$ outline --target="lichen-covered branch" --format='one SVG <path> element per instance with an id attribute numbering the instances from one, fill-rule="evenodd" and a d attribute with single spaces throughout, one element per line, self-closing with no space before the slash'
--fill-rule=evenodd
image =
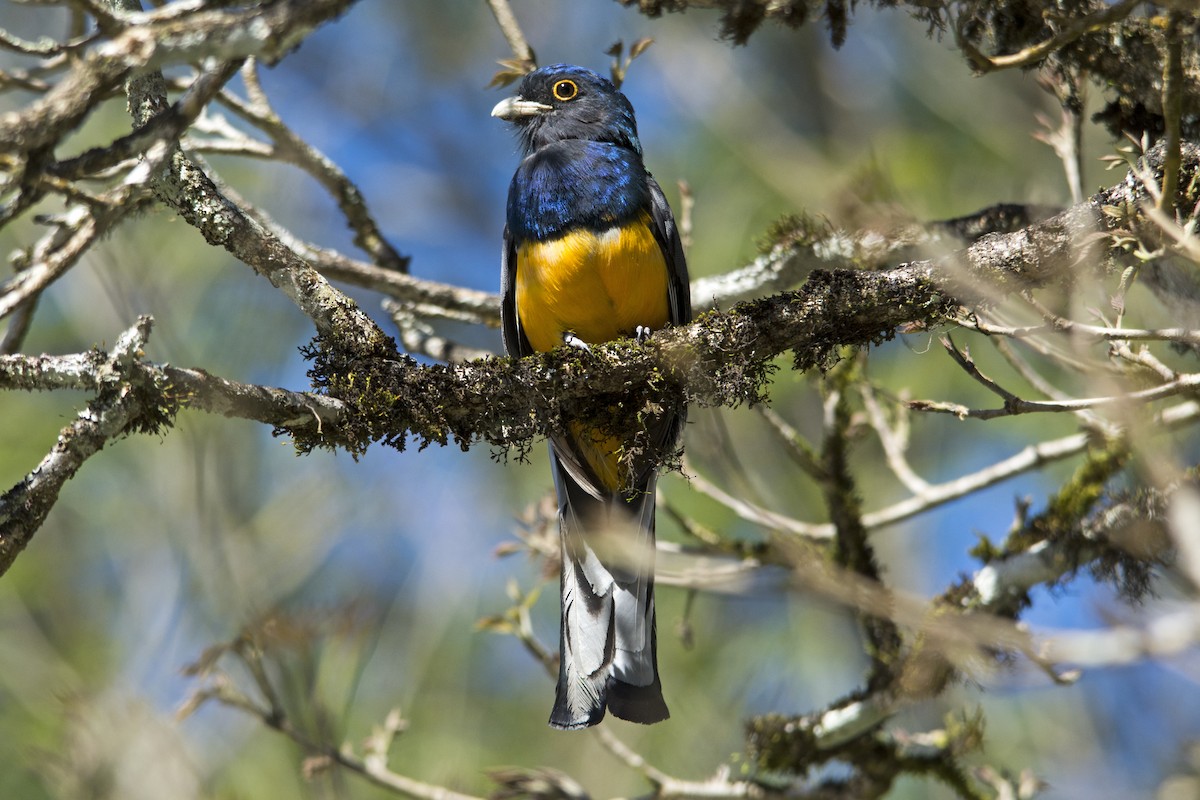
<path id="1" fill-rule="evenodd" d="M 934 262 L 914 262 L 887 270 L 815 272 L 801 289 L 741 304 L 727 313 L 709 313 L 687 327 L 659 332 L 645 346 L 626 341 L 595 347 L 591 354 L 563 351 L 518 360 L 486 359 L 447 366 L 420 366 L 379 343 L 379 328 L 348 323 L 366 318 L 277 240 L 230 205 L 180 155 L 161 187 L 164 196 L 216 204 L 229 215 L 205 218 L 203 228 L 228 220 L 227 245 L 252 264 L 260 264 L 304 307 L 312 308 L 323 333 L 313 350 L 315 382 L 338 410 L 337 422 L 317 415 L 322 424 L 310 425 L 305 411 L 280 419 L 271 403 L 255 417 L 292 434 L 301 449 L 342 446 L 356 453 L 377 440 L 401 447 L 410 435 L 423 444 L 454 442 L 463 447 L 482 441 L 522 450 L 565 413 L 607 413 L 616 399 L 627 407 L 651 409 L 669 394 L 684 393 L 696 404 L 727 405 L 760 400 L 777 356 L 791 350 L 798 368 L 830 364 L 841 346 L 861 346 L 891 337 L 900 326 L 934 327 L 960 317 L 960 303 L 985 302 L 1016 291 L 1076 278 L 1081 249 L 1102 261 L 1106 253 L 1102 235 L 1108 225 L 1135 224 L 1138 204 L 1149 195 L 1134 175 L 1077 207 L 1015 233 L 986 235 L 963 251 Z M 1200 160 L 1200 148 L 1185 146 L 1185 168 L 1193 175 Z M 1146 173 L 1161 167 L 1161 151 L 1146 157 Z M 1148 392 L 1146 402 L 1168 393 L 1164 389 Z M 880 522 L 867 514 L 862 523 L 872 526 Z M 180 181 L 195 180 L 185 192 Z M 1118 216 L 1101 209 L 1124 209 Z M 786 246 L 801 249 L 808 245 L 794 242 Z"/>
<path id="2" fill-rule="evenodd" d="M 138 429 L 147 430 L 157 428 L 162 418 L 171 416 L 173 409 L 161 406 L 162 398 L 151 392 L 152 409 L 146 407 L 147 393 L 133 392 L 127 384 L 100 380 L 105 386 L 80 414 L 77 420 L 63 428 L 52 450 L 21 482 L 0 496 L 0 576 L 4 573 L 32 538 L 53 506 L 63 485 L 75 474 L 85 461 L 112 440 Z M 96 374 L 115 374 L 139 356 L 149 334 L 151 321 L 143 317 L 135 326 L 120 336 L 111 354 L 95 365 Z"/>
<path id="3" fill-rule="evenodd" d="M 0 114 L 0 150 L 30 152 L 56 142 L 92 112 L 100 95 L 115 89 L 130 76 L 167 65 L 193 63 L 212 57 L 224 61 L 254 56 L 271 63 L 292 49 L 318 26 L 343 12 L 353 0 L 283 0 L 262 6 L 235 10 L 204 10 L 174 19 L 152 20 L 129 27 L 76 61 L 67 76 L 25 109 Z"/>
<path id="4" fill-rule="evenodd" d="M 336 439 L 347 410 L 344 403 L 329 397 L 230 381 L 199 370 L 147 363 L 141 358 L 153 323 L 150 317 L 141 317 L 135 326 L 121 335 L 111 353 L 98 350 L 67 356 L 0 355 L 0 391 L 43 391 L 69 389 L 96 393 L 77 421 L 63 429 L 50 453 L 20 482 L 0 497 L 0 575 L 4 574 L 41 525 L 63 486 L 88 458 L 109 443 L 135 432 L 160 432 L 171 425 L 179 409 L 190 408 L 228 417 L 254 420 L 293 434 L 311 429 L 315 434 Z"/>

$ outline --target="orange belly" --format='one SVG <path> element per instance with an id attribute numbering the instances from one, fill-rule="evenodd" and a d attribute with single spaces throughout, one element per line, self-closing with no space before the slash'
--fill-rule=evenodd
<path id="1" fill-rule="evenodd" d="M 563 334 L 570 332 L 587 343 L 600 343 L 633 334 L 639 325 L 659 330 L 669 322 L 667 266 L 662 251 L 650 230 L 648 215 L 644 214 L 629 225 L 600 233 L 577 231 L 554 240 L 524 244 L 517 249 L 516 306 L 521 328 L 534 351 L 548 351 L 563 343 Z M 604 489 L 615 492 L 628 482 L 620 465 L 621 440 L 576 420 L 568 424 L 573 451 L 588 465 Z"/>
<path id="2" fill-rule="evenodd" d="M 519 247 L 516 254 L 516 308 L 522 330 L 534 350 L 547 351 L 563 343 L 563 334 L 570 332 L 587 343 L 597 343 L 631 335 L 639 325 L 657 329 L 664 327 L 669 319 L 666 263 L 661 250 L 650 229 L 648 216 L 644 214 L 633 223 L 601 233 L 581 230 L 547 242 L 532 242 Z"/>

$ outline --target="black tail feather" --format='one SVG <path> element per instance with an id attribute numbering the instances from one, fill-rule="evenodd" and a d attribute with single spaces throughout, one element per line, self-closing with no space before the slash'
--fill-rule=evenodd
<path id="1" fill-rule="evenodd" d="M 653 564 L 654 534 L 654 476 L 635 494 L 599 498 L 583 489 L 551 450 L 560 504 L 561 582 L 560 668 L 555 702 L 548 724 L 559 729 L 583 729 L 600 723 L 607 709 L 620 719 L 647 724 L 669 718 L 657 669 Z M 613 548 L 614 535 L 619 545 Z"/>

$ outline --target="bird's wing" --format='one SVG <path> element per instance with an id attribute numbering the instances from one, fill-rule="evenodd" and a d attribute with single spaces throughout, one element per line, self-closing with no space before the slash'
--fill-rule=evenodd
<path id="1" fill-rule="evenodd" d="M 677 225 L 661 188 L 653 178 L 649 176 L 648 181 L 651 198 L 651 218 L 654 228 L 654 233 L 661 247 L 667 264 L 670 318 L 672 325 L 682 325 L 690 323 L 692 316 L 689 275 Z"/>
<path id="2" fill-rule="evenodd" d="M 503 342 L 506 354 L 513 357 L 521 357 L 533 353 L 532 348 L 522 330 L 516 307 L 516 246 L 506 224 L 504 231 L 501 265 L 501 317 Z"/>

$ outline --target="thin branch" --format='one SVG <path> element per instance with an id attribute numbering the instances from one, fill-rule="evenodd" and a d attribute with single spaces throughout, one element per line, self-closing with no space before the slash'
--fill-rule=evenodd
<path id="1" fill-rule="evenodd" d="M 389 271 L 407 272 L 409 259 L 399 254 L 386 239 L 366 205 L 365 199 L 358 188 L 335 163 L 289 128 L 270 104 L 258 81 L 257 63 L 249 58 L 241 72 L 251 100 L 247 104 L 226 91 L 222 99 L 231 110 L 266 133 L 275 142 L 274 157 L 298 167 L 309 174 L 332 195 L 350 227 L 355 233 L 354 243 L 370 256 L 375 264 Z"/>
<path id="2" fill-rule="evenodd" d="M 768 422 L 777 435 L 785 450 L 793 462 L 806 474 L 818 481 L 828 480 L 820 463 L 819 456 L 809 443 L 781 416 L 767 405 L 756 407 L 761 417 Z"/>
<path id="3" fill-rule="evenodd" d="M 870 530 L 899 522 L 1012 477 L 1085 452 L 1092 438 L 1084 432 L 1028 446 L 1014 455 L 975 472 L 944 483 L 931 486 L 924 496 L 910 498 L 874 512 L 864 514 L 863 521 Z M 1200 403 L 1189 401 L 1165 410 L 1154 418 L 1152 425 L 1157 430 L 1171 430 L 1179 426 L 1192 424 L 1200 419 Z"/>
<path id="4" fill-rule="evenodd" d="M 1038 83 L 1057 98 L 1060 108 L 1060 121 L 1057 127 L 1051 125 L 1049 120 L 1038 114 L 1037 119 L 1044 129 L 1033 136 L 1051 147 L 1062 163 L 1068 187 L 1074 204 L 1081 203 L 1084 197 L 1082 170 L 1082 150 L 1084 95 L 1086 88 L 1077 72 L 1061 66 L 1041 70 Z"/>
<path id="5" fill-rule="evenodd" d="M 439 785 L 426 783 L 392 771 L 387 767 L 384 759 L 373 757 L 359 758 L 349 746 L 337 747 L 329 744 L 312 741 L 295 727 L 287 718 L 269 708 L 262 707 L 235 690 L 224 681 L 199 692 L 189 703 L 189 711 L 207 700 L 212 700 L 255 717 L 268 727 L 286 736 L 306 751 L 352 772 L 377 786 L 421 800 L 485 800 L 481 797 L 461 793 Z"/>
<path id="6" fill-rule="evenodd" d="M 0 496 L 0 575 L 4 574 L 39 529 L 55 503 L 62 488 L 87 460 L 114 438 L 123 435 L 143 410 L 137 396 L 131 393 L 104 392 L 89 404 L 76 421 L 63 428 L 50 452 L 21 482 Z M 106 363 L 112 370 L 136 357 L 148 338 L 151 322 L 144 316 L 135 326 L 121 335 Z"/>
<path id="7" fill-rule="evenodd" d="M 834 532 L 831 525 L 811 524 L 762 508 L 727 493 L 690 468 L 685 460 L 684 467 L 691 488 L 717 502 L 745 521 L 761 526 L 767 529 L 808 539 L 825 540 L 832 538 Z"/>
<path id="8" fill-rule="evenodd" d="M 1114 328 L 1081 323 L 1056 315 L 1047 324 L 1026 326 L 1004 326 L 985 322 L 976 314 L 962 316 L 955 320 L 956 324 L 989 336 L 1001 336 L 1020 339 L 1052 333 L 1064 333 L 1096 341 L 1162 341 L 1183 344 L 1200 344 L 1200 330 L 1184 328 L 1141 329 L 1135 328 Z"/>
<path id="9" fill-rule="evenodd" d="M 1174 242 L 1176 248 L 1188 259 L 1194 264 L 1200 264 L 1200 239 L 1196 234 L 1196 226 L 1194 221 L 1188 223 L 1186 227 L 1180 225 L 1157 208 L 1146 208 L 1147 217 Z"/>
<path id="10" fill-rule="evenodd" d="M 535 64 L 536 60 L 533 50 L 529 45 L 512 10 L 508 0 L 486 0 L 497 22 L 517 61 Z"/>
<path id="11" fill-rule="evenodd" d="M 46 37 L 42 37 L 36 41 L 29 41 L 21 38 L 6 30 L 0 29 L 0 47 L 26 55 L 48 57 L 71 52 L 82 48 L 92 43 L 100 35 L 96 32 L 75 38 L 66 42 L 60 42 Z"/>
<path id="12" fill-rule="evenodd" d="M 1068 395 L 1045 379 L 1034 368 L 1010 343 L 1007 339 L 995 338 L 991 340 L 995 348 L 1012 368 L 1037 391 L 1054 400 L 1063 400 L 1070 399 Z M 1107 438 L 1117 435 L 1118 429 L 1116 425 L 1090 410 L 1082 409 L 1074 413 L 1089 429 L 1102 432 Z"/>
<path id="13" fill-rule="evenodd" d="M 211 243 L 218 244 L 266 278 L 312 319 L 321 334 L 338 343 L 348 352 L 386 358 L 394 356 L 394 344 L 351 299 L 332 287 L 323 277 L 222 194 L 207 173 L 177 148 L 169 155 L 167 167 L 156 172 L 150 184 L 160 200 L 177 211 L 181 217 L 200 230 Z M 149 72 L 128 81 L 129 106 L 136 126 L 144 125 L 161 113 L 166 106 L 165 86 L 161 73 Z"/>
<path id="14" fill-rule="evenodd" d="M 91 149 L 80 155 L 48 166 L 47 173 L 61 178 L 74 179 L 102 171 L 145 152 L 156 143 L 166 141 L 175 142 L 199 115 L 208 103 L 238 71 L 239 62 L 231 61 L 205 71 L 196 78 L 183 96 L 166 111 L 153 118 L 133 132 L 122 137 L 105 146 Z"/>
<path id="15" fill-rule="evenodd" d="M 1147 403 L 1191 392 L 1200 387 L 1200 373 L 1182 374 L 1177 380 L 1143 390 L 1117 395 L 1056 401 L 1029 401 L 1013 396 L 1001 408 L 983 409 L 969 408 L 960 404 L 937 401 L 921 400 L 908 401 L 909 408 L 922 411 L 951 414 L 961 418 L 988 419 L 1030 413 L 1072 412 L 1080 410 L 1135 403 Z"/>
<path id="16" fill-rule="evenodd" d="M 421 320 L 415 312 L 408 307 L 391 300 L 384 300 L 384 308 L 397 326 L 400 334 L 400 341 L 405 350 L 410 353 L 424 355 L 444 363 L 459 363 L 493 355 L 489 351 L 468 347 L 448 340 L 436 334 L 432 328 Z"/>
<path id="17" fill-rule="evenodd" d="M 877 401 L 873 389 L 867 381 L 863 381 L 858 387 L 870 420 L 871 426 L 876 432 L 884 451 L 888 464 L 892 471 L 905 487 L 916 496 L 923 496 L 930 491 L 930 484 L 918 475 L 912 468 L 905 455 L 907 444 L 888 423 Z"/>

